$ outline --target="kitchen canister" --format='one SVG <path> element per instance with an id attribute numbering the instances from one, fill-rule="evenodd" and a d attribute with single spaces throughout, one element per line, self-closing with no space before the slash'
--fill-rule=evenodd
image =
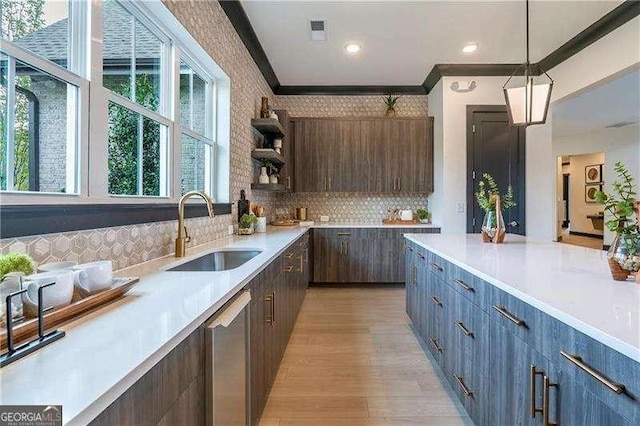
<path id="1" fill-rule="evenodd" d="M 257 218 L 257 222 L 255 225 L 255 232 L 258 233 L 264 233 L 266 232 L 267 222 L 267 218 L 265 217 L 259 217 Z"/>

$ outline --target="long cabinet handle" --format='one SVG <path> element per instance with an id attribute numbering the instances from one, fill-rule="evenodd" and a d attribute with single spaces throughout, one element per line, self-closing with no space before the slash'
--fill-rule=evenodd
<path id="1" fill-rule="evenodd" d="M 285 258 L 290 259 L 294 257 L 294 253 L 293 252 L 285 254 Z"/>
<path id="2" fill-rule="evenodd" d="M 273 311 L 274 313 L 273 306 L 273 292 L 271 295 L 267 296 L 266 295 L 264 299 L 266 304 L 267 302 L 269 306 L 269 314 L 265 319 L 265 323 L 272 324 L 273 322 Z"/>
<path id="3" fill-rule="evenodd" d="M 467 284 L 463 281 L 459 279 L 454 279 L 454 282 L 464 289 L 465 290 L 471 292 L 475 292 L 475 289 Z"/>
<path id="4" fill-rule="evenodd" d="M 474 338 L 474 333 L 467 328 L 464 324 L 464 323 L 458 321 L 454 321 L 454 322 L 458 327 L 466 336 Z"/>
<path id="5" fill-rule="evenodd" d="M 416 256 L 421 259 L 424 260 L 425 258 L 425 256 L 420 253 L 416 253 Z"/>
<path id="6" fill-rule="evenodd" d="M 572 355 L 565 351 L 561 350 L 560 354 L 578 367 L 597 380 L 614 392 L 618 394 L 624 393 L 626 389 L 625 385 L 620 383 L 614 382 L 609 379 L 601 373 L 585 363 L 581 357 L 577 355 Z"/>
<path id="7" fill-rule="evenodd" d="M 349 232 L 338 232 L 337 235 L 340 236 L 349 236 L 352 234 Z"/>
<path id="8" fill-rule="evenodd" d="M 344 252 L 344 241 L 340 241 L 340 254 L 342 255 L 346 254 Z"/>
<path id="9" fill-rule="evenodd" d="M 473 393 L 465 384 L 462 377 L 457 375 L 454 373 L 453 375 L 455 379 L 465 395 L 467 396 L 471 396 L 474 394 Z"/>
<path id="10" fill-rule="evenodd" d="M 349 255 L 349 242 L 347 241 L 345 241 L 345 255 Z"/>
<path id="11" fill-rule="evenodd" d="M 429 340 L 431 344 L 437 352 L 441 353 L 443 352 L 443 348 L 440 346 L 435 338 L 431 337 Z"/>
<path id="12" fill-rule="evenodd" d="M 397 179 L 398 183 L 398 185 L 397 190 L 400 191 L 401 191 L 401 179 L 399 176 Z"/>
<path id="13" fill-rule="evenodd" d="M 289 266 L 285 268 L 284 271 L 288 273 L 291 273 L 293 271 L 294 267 L 293 266 Z"/>
<path id="14" fill-rule="evenodd" d="M 505 308 L 495 305 L 493 305 L 493 308 L 498 312 L 504 316 L 518 326 L 526 327 L 526 325 L 525 321 L 519 318 L 508 312 Z"/>
<path id="15" fill-rule="evenodd" d="M 443 271 L 443 268 L 441 266 L 434 262 L 430 262 L 430 264 L 432 268 L 437 270 L 441 272 Z"/>
<path id="16" fill-rule="evenodd" d="M 276 321 L 276 293 L 274 290 L 272 293 L 272 323 L 270 324 L 274 325 Z"/>
<path id="17" fill-rule="evenodd" d="M 553 422 L 550 422 L 549 418 L 550 414 L 549 397 L 549 391 L 551 387 L 557 388 L 558 384 L 550 382 L 548 376 L 544 375 L 543 378 L 543 406 L 542 410 L 543 420 L 543 426 L 556 426 L 557 424 Z"/>
<path id="18" fill-rule="evenodd" d="M 417 283 L 417 268 L 415 264 L 413 265 L 412 266 L 412 282 L 415 286 Z"/>
<path id="19" fill-rule="evenodd" d="M 536 379 L 538 375 L 544 376 L 543 372 L 537 370 L 535 365 L 532 364 L 530 367 L 530 413 L 532 418 L 536 417 L 537 413 L 543 413 L 543 409 L 539 408 L 536 408 Z"/>
<path id="20" fill-rule="evenodd" d="M 287 176 L 287 189 L 291 189 L 291 176 Z"/>
<path id="21" fill-rule="evenodd" d="M 434 304 L 436 304 L 438 306 L 443 306 L 442 302 L 436 297 L 435 296 L 431 296 L 430 298 Z"/>

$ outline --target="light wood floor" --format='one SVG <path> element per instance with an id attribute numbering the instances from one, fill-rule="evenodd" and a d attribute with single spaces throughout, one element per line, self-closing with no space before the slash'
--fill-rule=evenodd
<path id="1" fill-rule="evenodd" d="M 443 386 L 409 326 L 409 320 L 405 312 L 405 294 L 403 288 L 313 288 L 309 289 L 261 420 L 262 426 L 397 425 L 458 425 L 469 424 L 468 418 L 461 417 L 459 410 Z"/>

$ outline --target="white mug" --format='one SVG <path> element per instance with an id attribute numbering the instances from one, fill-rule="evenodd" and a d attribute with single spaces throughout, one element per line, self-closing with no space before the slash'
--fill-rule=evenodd
<path id="1" fill-rule="evenodd" d="M 35 316 L 38 310 L 38 289 L 42 286 L 54 282 L 55 284 L 43 290 L 43 302 L 44 308 L 53 307 L 54 309 L 66 306 L 71 302 L 73 296 L 74 282 L 74 272 L 70 270 L 59 270 L 34 274 L 24 278 L 23 285 L 27 290 L 22 296 L 23 303 L 25 312 Z"/>
<path id="2" fill-rule="evenodd" d="M 400 210 L 400 219 L 404 221 L 408 221 L 413 219 L 413 214 L 412 210 Z"/>
<path id="3" fill-rule="evenodd" d="M 38 266 L 38 272 L 44 272 L 55 271 L 63 269 L 70 269 L 76 266 L 78 262 L 72 261 L 63 261 L 61 262 L 53 262 Z"/>
<path id="4" fill-rule="evenodd" d="M 113 278 L 112 267 L 112 262 L 108 260 L 104 261 L 97 261 L 84 264 L 80 264 L 73 267 L 75 284 L 82 293 L 89 294 L 111 287 Z"/>

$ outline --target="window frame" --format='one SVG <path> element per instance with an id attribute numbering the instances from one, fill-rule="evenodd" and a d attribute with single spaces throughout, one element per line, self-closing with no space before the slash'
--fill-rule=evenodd
<path id="1" fill-rule="evenodd" d="M 74 194 L 24 191 L 0 191 L 2 206 L 20 205 L 75 204 L 164 204 L 177 201 L 182 193 L 181 180 L 181 151 L 182 133 L 212 145 L 211 178 L 209 194 L 224 205 L 230 201 L 230 121 L 231 99 L 230 78 L 160 0 L 135 1 L 129 0 L 116 0 L 156 36 L 163 34 L 169 42 L 163 51 L 161 87 L 165 88 L 157 113 L 103 88 L 102 49 L 103 0 L 93 0 L 89 2 L 69 1 L 69 64 L 67 69 L 3 39 L 3 50 L 17 59 L 78 87 L 77 123 L 76 178 L 78 192 Z M 113 102 L 167 126 L 166 177 L 163 182 L 166 187 L 165 196 L 113 195 L 108 193 L 108 108 L 109 102 Z M 212 127 L 209 138 L 182 126 L 176 103 L 179 103 L 179 69 L 181 59 L 210 83 L 208 109 Z M 8 51 L 4 47 L 10 45 L 12 50 Z"/>

